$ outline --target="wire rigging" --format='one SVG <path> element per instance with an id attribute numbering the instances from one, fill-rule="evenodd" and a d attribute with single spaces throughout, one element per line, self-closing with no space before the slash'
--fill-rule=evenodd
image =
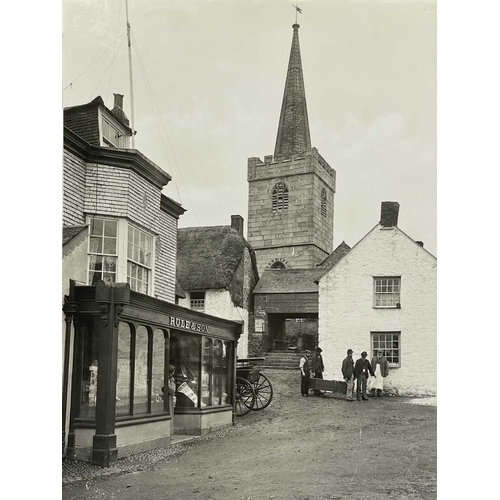
<path id="1" fill-rule="evenodd" d="M 161 138 L 168 158 L 168 154 L 165 142 L 161 133 L 163 128 L 163 132 L 167 140 L 171 150 L 175 165 L 185 189 L 189 202 L 193 210 L 194 215 L 198 225 L 200 224 L 195 208 L 192 202 L 180 168 L 177 163 L 176 156 L 163 122 L 160 118 L 160 125 L 156 116 L 154 107 L 156 106 L 157 114 L 161 117 L 158 104 L 151 84 L 141 56 L 133 32 L 132 33 L 132 37 L 134 41 L 133 45 L 137 55 L 146 84 L 146 88 L 147 88 L 156 122 L 159 128 Z M 180 194 L 176 186 L 177 193 L 181 199 Z"/>
<path id="2" fill-rule="evenodd" d="M 117 42 L 126 32 L 126 30 L 120 34 L 108 47 L 104 52 L 89 65 L 86 69 L 70 82 L 67 86 L 63 88 L 63 91 L 72 86 L 75 81 L 81 76 L 96 62 Z M 123 44 L 123 39 L 122 42 Z"/>
<path id="3" fill-rule="evenodd" d="M 102 76 L 98 84 L 94 90 L 91 96 L 91 100 L 95 94 L 102 81 L 108 70 L 111 66 L 116 58 L 120 50 L 120 49 L 124 42 L 126 38 L 123 38 L 123 39 L 118 48 L 113 58 L 107 67 Z"/>

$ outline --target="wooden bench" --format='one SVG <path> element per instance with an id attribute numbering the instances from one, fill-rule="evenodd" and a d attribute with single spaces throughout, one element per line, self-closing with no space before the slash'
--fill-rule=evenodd
<path id="1" fill-rule="evenodd" d="M 345 395 L 347 391 L 347 384 L 345 381 L 327 380 L 323 379 L 311 378 L 309 384 L 309 388 L 312 389 L 327 391 L 341 394 Z"/>

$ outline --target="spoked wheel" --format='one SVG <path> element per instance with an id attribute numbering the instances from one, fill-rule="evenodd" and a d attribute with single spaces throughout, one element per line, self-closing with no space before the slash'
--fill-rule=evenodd
<path id="1" fill-rule="evenodd" d="M 266 376 L 259 372 L 259 376 L 257 381 L 253 383 L 253 387 L 255 391 L 255 404 L 252 410 L 261 410 L 267 407 L 270 403 L 272 399 L 273 395 L 273 391 L 272 384 Z"/>
<path id="2" fill-rule="evenodd" d="M 237 377 L 236 380 L 235 403 L 236 415 L 240 416 L 244 415 L 248 413 L 254 408 L 255 400 L 255 392 L 252 384 L 243 378 Z"/>

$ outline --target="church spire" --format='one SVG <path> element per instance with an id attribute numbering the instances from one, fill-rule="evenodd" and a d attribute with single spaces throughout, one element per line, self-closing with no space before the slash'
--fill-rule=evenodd
<path id="1" fill-rule="evenodd" d="M 311 144 L 302 67 L 298 33 L 299 26 L 296 22 L 292 27 L 294 31 L 284 92 L 274 156 L 282 155 L 286 157 L 297 153 L 301 153 L 311 148 Z"/>

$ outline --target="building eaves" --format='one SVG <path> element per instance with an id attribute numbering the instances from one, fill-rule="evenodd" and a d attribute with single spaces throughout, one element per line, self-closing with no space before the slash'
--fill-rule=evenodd
<path id="1" fill-rule="evenodd" d="M 170 198 L 162 194 L 161 196 L 160 207 L 161 210 L 171 215 L 177 219 L 186 212 L 186 209 L 182 207 L 182 205 Z"/>
<path id="2" fill-rule="evenodd" d="M 161 189 L 173 178 L 157 165 L 136 149 L 126 149 L 95 146 L 90 144 L 83 139 L 68 128 L 64 126 L 64 147 L 87 162 L 114 166 L 131 169 L 156 186 Z"/>

